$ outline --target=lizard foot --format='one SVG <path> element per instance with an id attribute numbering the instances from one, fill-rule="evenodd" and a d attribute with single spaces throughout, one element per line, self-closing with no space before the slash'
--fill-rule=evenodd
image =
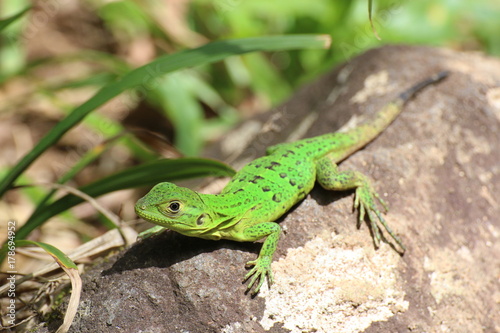
<path id="1" fill-rule="evenodd" d="M 406 249 L 401 240 L 390 228 L 377 207 L 375 200 L 376 198 L 383 207 L 386 213 L 388 210 L 388 206 L 373 189 L 368 182 L 364 184 L 364 185 L 356 188 L 354 206 L 359 212 L 358 227 L 359 228 L 361 223 L 367 214 L 373 234 L 374 243 L 377 248 L 379 247 L 381 237 L 379 224 L 377 224 L 377 220 L 382 224 L 385 229 L 401 248 L 404 252 Z"/>
<path id="2" fill-rule="evenodd" d="M 250 281 L 247 288 L 247 293 L 255 284 L 255 287 L 251 293 L 252 295 L 256 295 L 259 291 L 267 275 L 269 286 L 273 284 L 273 276 L 271 268 L 271 258 L 267 257 L 260 257 L 255 260 L 247 262 L 245 266 L 255 266 L 244 276 L 243 282 L 247 281 L 251 277 Z"/>

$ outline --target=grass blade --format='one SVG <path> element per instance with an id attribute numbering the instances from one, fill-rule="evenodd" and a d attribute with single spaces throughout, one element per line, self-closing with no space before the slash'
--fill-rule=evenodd
<path id="1" fill-rule="evenodd" d="M 77 312 L 82 289 L 82 281 L 75 263 L 65 254 L 60 250 L 49 244 L 26 240 L 20 240 L 15 242 L 17 246 L 25 246 L 34 245 L 40 247 L 55 259 L 55 260 L 70 278 L 72 289 L 71 295 L 63 323 L 55 333 L 60 333 L 67 332 Z"/>
<path id="2" fill-rule="evenodd" d="M 374 25 L 372 13 L 373 9 L 372 2 L 374 0 L 368 0 L 368 13 L 370 25 L 373 33 L 378 40 L 381 40 L 380 36 L 379 36 L 377 31 Z"/>
<path id="3" fill-rule="evenodd" d="M 102 144 L 94 147 L 85 154 L 68 172 L 59 179 L 58 178 L 57 184 L 63 184 L 71 179 L 84 168 L 91 163 L 101 155 L 108 147 L 109 143 L 117 138 L 113 138 Z M 50 200 L 57 190 L 54 188 L 45 195 L 42 199 L 37 205 L 36 209 L 33 215 L 36 215 L 46 204 Z"/>
<path id="4" fill-rule="evenodd" d="M 78 269 L 75 263 L 60 250 L 53 246 L 45 243 L 27 240 L 15 240 L 16 246 L 28 246 L 33 245 L 37 246 L 41 248 L 53 257 L 60 266 L 65 268 L 69 268 Z M 16 237 L 17 239 L 17 234 Z"/>

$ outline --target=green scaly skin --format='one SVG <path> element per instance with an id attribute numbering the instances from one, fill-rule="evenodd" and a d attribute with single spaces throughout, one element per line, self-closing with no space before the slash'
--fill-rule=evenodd
<path id="1" fill-rule="evenodd" d="M 355 189 L 354 208 L 359 211 L 359 223 L 364 220 L 366 214 L 372 230 L 375 246 L 378 247 L 381 239 L 379 222 L 404 252 L 405 248 L 401 240 L 389 227 L 377 207 L 377 199 L 387 212 L 387 206 L 372 187 L 368 178 L 357 171 L 339 171 L 337 164 L 376 138 L 401 112 L 403 104 L 421 89 L 446 77 L 447 73 L 443 72 L 416 85 L 385 106 L 369 121 L 345 133 L 331 133 L 290 143 L 283 143 L 268 148 L 267 155 L 251 162 L 241 169 L 218 195 L 203 194 L 165 182 L 157 185 L 135 204 L 135 211 L 142 218 L 158 225 L 139 236 L 144 237 L 163 230 L 167 228 L 188 236 L 214 240 L 227 239 L 242 242 L 253 242 L 265 238 L 260 254 L 256 260 L 248 262 L 246 266 L 254 266 L 245 276 L 244 281 L 251 277 L 247 291 L 253 288 L 252 295 L 258 292 L 267 276 L 270 286 L 273 281 L 271 263 L 280 236 L 281 228 L 275 221 L 310 192 L 316 181 L 327 190 L 341 191 Z"/>

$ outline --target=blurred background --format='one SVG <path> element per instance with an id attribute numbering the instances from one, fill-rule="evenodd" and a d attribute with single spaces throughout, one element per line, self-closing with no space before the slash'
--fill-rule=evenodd
<path id="1" fill-rule="evenodd" d="M 220 138 L 237 124 L 284 101 L 299 87 L 367 49 L 390 43 L 422 44 L 469 52 L 480 52 L 495 56 L 500 56 L 500 0 L 374 0 L 373 21 L 381 40 L 377 39 L 369 23 L 367 0 L 272 0 L 145 0 L 139 1 L 85 0 L 0 0 L 0 18 L 6 18 L 32 6 L 29 11 L 0 33 L 0 178 L 70 111 L 88 99 L 101 87 L 134 68 L 145 64 L 160 56 L 199 46 L 217 40 L 269 35 L 308 34 L 327 34 L 332 36 L 332 47 L 327 50 L 300 50 L 287 52 L 257 53 L 231 57 L 217 63 L 176 72 L 155 81 L 155 90 L 133 91 L 122 94 L 88 116 L 38 159 L 19 180 L 25 183 L 54 182 L 91 154 L 84 167 L 69 178 L 67 184 L 77 187 L 128 167 L 163 157 L 199 156 L 206 145 Z M 89 205 L 82 205 L 51 220 L 29 236 L 67 250 L 97 236 L 113 226 Z M 0 220 L 14 219 L 21 225 L 32 213 L 48 190 L 42 187 L 32 187 L 8 192 L 0 203 Z M 135 220 L 133 206 L 137 196 L 123 190 L 104 197 L 99 201 L 119 214 L 125 220 Z M 2 230 L 0 241 L 7 234 Z"/>

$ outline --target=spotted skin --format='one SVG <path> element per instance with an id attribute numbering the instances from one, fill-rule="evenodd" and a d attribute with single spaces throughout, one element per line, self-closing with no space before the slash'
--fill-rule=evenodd
<path id="1" fill-rule="evenodd" d="M 270 286 L 273 281 L 271 263 L 281 232 L 279 224 L 273 222 L 306 196 L 312 189 L 316 181 L 327 190 L 341 191 L 355 189 L 354 207 L 359 211 L 358 225 L 366 216 L 372 229 L 375 246 L 378 247 L 381 239 L 380 223 L 404 253 L 405 248 L 401 240 L 388 226 L 377 206 L 376 200 L 387 210 L 387 206 L 373 189 L 368 178 L 357 171 L 339 171 L 337 164 L 370 142 L 388 126 L 401 111 L 403 104 L 419 90 L 444 78 L 447 73 L 441 73 L 412 87 L 379 111 L 371 120 L 345 133 L 331 133 L 290 143 L 282 143 L 268 148 L 267 156 L 261 157 L 249 163 L 239 171 L 218 195 L 203 194 L 169 183 L 161 183 L 152 188 L 150 192 L 138 201 L 135 207 L 136 213 L 142 218 L 158 225 L 140 236 L 144 237 L 167 228 L 188 236 L 215 240 L 226 239 L 243 242 L 252 242 L 265 239 L 258 258 L 246 264 L 252 267 L 243 280 L 250 279 L 247 290 L 252 290 L 252 294 L 258 293 L 267 276 Z"/>

